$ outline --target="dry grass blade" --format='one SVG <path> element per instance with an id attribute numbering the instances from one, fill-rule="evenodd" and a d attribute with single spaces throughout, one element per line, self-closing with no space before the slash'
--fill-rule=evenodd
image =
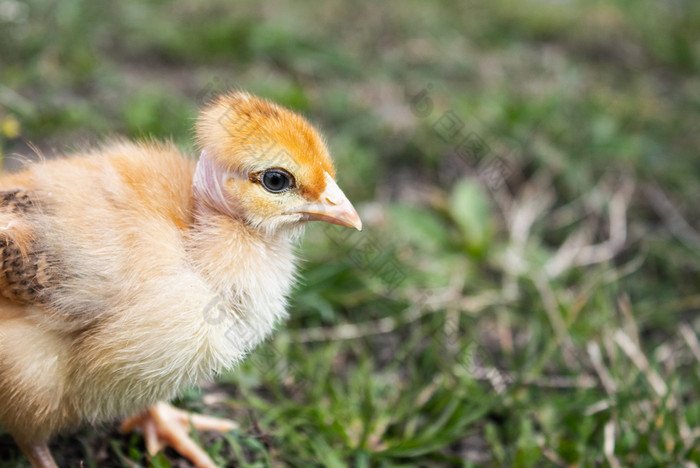
<path id="1" fill-rule="evenodd" d="M 609 239 L 599 244 L 588 244 L 593 234 L 589 225 L 584 225 L 567 238 L 552 259 L 547 262 L 545 269 L 548 276 L 555 277 L 574 267 L 596 264 L 611 260 L 625 247 L 627 239 L 627 212 L 630 198 L 634 187 L 633 183 L 625 183 L 612 197 L 609 203 Z"/>
<path id="2" fill-rule="evenodd" d="M 700 235 L 680 213 L 673 202 L 671 202 L 662 189 L 656 185 L 648 185 L 644 187 L 644 192 L 651 205 L 670 231 L 674 235 L 689 248 L 695 250 L 700 250 Z"/>
<path id="3" fill-rule="evenodd" d="M 605 424 L 604 431 L 604 453 L 608 462 L 612 468 L 619 468 L 621 467 L 620 463 L 617 459 L 614 454 L 615 448 L 615 438 L 616 426 L 614 420 L 610 420 Z"/>
<path id="4" fill-rule="evenodd" d="M 602 355 L 599 344 L 592 341 L 588 343 L 587 350 L 594 368 L 601 382 L 609 395 L 615 395 L 617 392 L 617 385 L 603 363 Z"/>
<path id="5" fill-rule="evenodd" d="M 680 331 L 681 335 L 685 341 L 688 345 L 696 360 L 700 363 L 700 342 L 697 337 L 694 331 L 686 324 L 682 324 L 680 327 Z"/>
<path id="6" fill-rule="evenodd" d="M 664 398 L 668 392 L 668 388 L 666 384 L 659 374 L 652 369 L 647 358 L 640 349 L 628 335 L 623 330 L 617 330 L 614 334 L 614 340 L 645 376 L 647 380 L 659 397 Z M 669 405 L 672 405 L 672 399 L 669 399 Z"/>

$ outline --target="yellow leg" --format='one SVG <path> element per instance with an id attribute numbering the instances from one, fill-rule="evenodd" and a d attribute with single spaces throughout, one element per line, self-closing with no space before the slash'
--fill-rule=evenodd
<path id="1" fill-rule="evenodd" d="M 125 433 L 131 432 L 135 427 L 140 427 L 143 432 L 147 450 L 152 456 L 167 446 L 171 447 L 194 464 L 197 468 L 217 468 L 209 456 L 190 438 L 189 433 L 190 423 L 196 430 L 212 430 L 220 432 L 227 432 L 238 427 L 235 422 L 201 415 L 193 414 L 177 409 L 166 403 L 160 402 L 138 415 L 128 419 L 122 424 L 121 431 Z"/>
<path id="2" fill-rule="evenodd" d="M 46 442 L 20 443 L 18 442 L 17 444 L 27 457 L 34 468 L 58 468 L 51 454 Z"/>

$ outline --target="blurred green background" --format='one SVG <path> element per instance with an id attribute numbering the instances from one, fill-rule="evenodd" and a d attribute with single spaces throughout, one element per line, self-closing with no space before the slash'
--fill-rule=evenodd
<path id="1" fill-rule="evenodd" d="M 300 111 L 324 130 L 337 164 L 340 184 L 358 207 L 366 226 L 362 234 L 314 224 L 302 244 L 303 278 L 292 297 L 291 320 L 241 367 L 179 400 L 181 407 L 236 418 L 242 427 L 224 436 L 199 435 L 208 452 L 222 465 L 247 467 L 696 466 L 700 463 L 699 326 L 700 280 L 700 93 L 700 2 L 693 0 L 559 0 L 290 2 L 172 1 L 0 0 L 0 148 L 6 170 L 19 167 L 17 155 L 66 153 L 112 136 L 169 138 L 190 151 L 197 108 L 218 92 L 240 87 Z M 149 459 L 139 435 L 121 436 L 115 424 L 62 437 L 52 445 L 60 466 L 189 466 L 171 450 Z M 0 466 L 27 466 L 7 435 L 0 437 Z"/>

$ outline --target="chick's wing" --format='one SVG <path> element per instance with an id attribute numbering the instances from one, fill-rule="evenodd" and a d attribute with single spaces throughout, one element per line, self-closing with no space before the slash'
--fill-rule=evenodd
<path id="1" fill-rule="evenodd" d="M 0 191 L 0 294 L 7 299 L 19 303 L 28 303 L 41 304 L 45 299 L 44 292 L 51 279 L 46 252 L 42 251 L 34 240 L 31 228 L 26 219 L 38 210 L 31 192 L 25 189 L 19 188 Z"/>

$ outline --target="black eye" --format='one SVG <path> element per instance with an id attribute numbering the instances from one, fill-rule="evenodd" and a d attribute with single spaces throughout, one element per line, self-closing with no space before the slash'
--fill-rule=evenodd
<path id="1" fill-rule="evenodd" d="M 277 169 L 271 169 L 266 171 L 262 174 L 261 181 L 266 190 L 273 193 L 280 193 L 289 189 L 292 185 L 292 176 L 283 170 Z"/>

